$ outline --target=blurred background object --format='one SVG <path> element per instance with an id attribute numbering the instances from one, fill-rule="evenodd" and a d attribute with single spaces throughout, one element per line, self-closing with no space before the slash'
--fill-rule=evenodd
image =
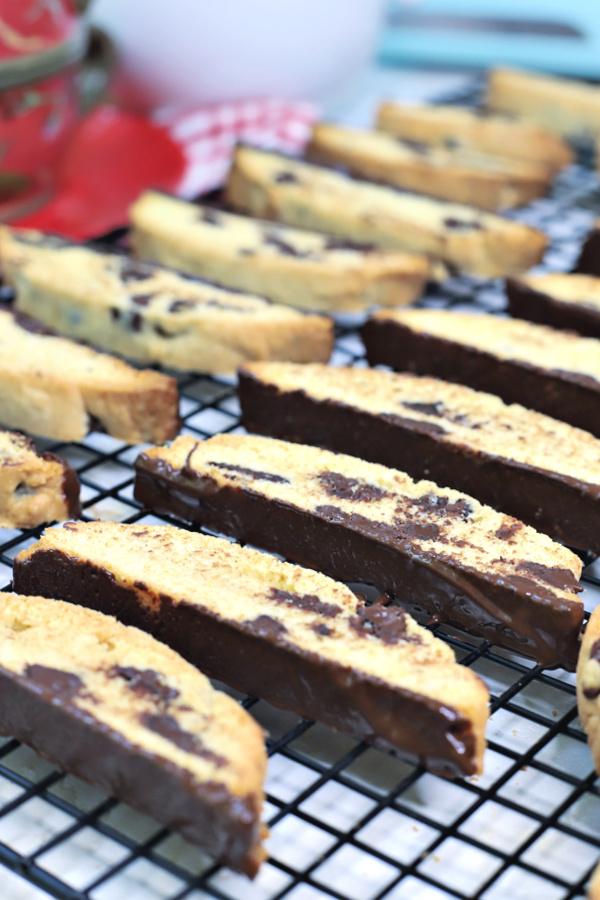
<path id="1" fill-rule="evenodd" d="M 600 78 L 600 8 L 597 0 L 526 0 L 392 0 L 388 0 L 386 25 L 380 49 L 380 61 L 390 65 L 452 66 L 485 68 L 489 65 L 511 65 L 591 78 Z"/>
<path id="2" fill-rule="evenodd" d="M 182 107 L 238 99 L 276 96 L 281 99 L 325 101 L 344 89 L 371 60 L 375 51 L 383 16 L 384 0 L 228 0 L 224 2 L 192 0 L 93 0 L 89 8 L 91 20 L 107 31 L 115 42 L 120 56 L 114 95 L 122 102 L 139 109 L 177 106 Z"/>

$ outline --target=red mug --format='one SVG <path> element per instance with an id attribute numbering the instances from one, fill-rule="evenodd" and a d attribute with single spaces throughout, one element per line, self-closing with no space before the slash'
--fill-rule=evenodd
<path id="1" fill-rule="evenodd" d="M 96 73 L 93 91 L 99 94 L 106 84 L 106 42 L 97 34 L 91 44 L 87 24 L 77 13 L 71 0 L 21 0 L 17 3 L 0 0 L 0 221 L 26 214 L 49 200 L 55 189 L 60 160 L 68 144 L 80 113 L 81 96 L 90 86 L 90 78 L 85 80 L 82 61 L 91 48 L 88 61 Z M 98 67 L 105 74 L 97 77 Z"/>

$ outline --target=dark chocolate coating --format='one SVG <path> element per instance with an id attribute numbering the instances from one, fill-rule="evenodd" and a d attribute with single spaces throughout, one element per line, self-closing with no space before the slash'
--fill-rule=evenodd
<path id="1" fill-rule="evenodd" d="M 352 406 L 332 401 L 317 401 L 301 390 L 282 392 L 241 369 L 239 373 L 239 391 L 243 423 L 248 431 L 285 440 L 316 445 L 355 456 L 406 472 L 416 480 L 426 478 L 441 486 L 457 489 L 496 509 L 500 510 L 573 547 L 600 554 L 600 487 L 559 474 L 444 440 L 443 416 L 438 427 L 433 423 L 405 418 L 371 414 Z"/>
<path id="2" fill-rule="evenodd" d="M 430 375 L 498 395 L 507 403 L 516 403 L 534 409 L 600 436 L 600 382 L 590 376 L 556 369 L 544 369 L 522 361 L 501 359 L 491 353 L 435 336 L 421 333 L 393 320 L 370 318 L 363 327 L 361 332 L 370 365 L 385 364 L 395 369 Z"/>
<path id="3" fill-rule="evenodd" d="M 111 795 L 115 796 L 177 831 L 232 868 L 254 877 L 258 868 L 255 848 L 260 830 L 260 812 L 253 797 L 235 798 L 221 783 L 201 782 L 163 757 L 141 750 L 121 735 L 95 719 L 89 711 L 77 708 L 75 697 L 57 694 L 50 683 L 34 682 L 0 667 L 0 726 L 2 733 L 11 735 L 30 746 L 43 757 L 56 764 L 61 770 L 72 773 Z"/>
<path id="4" fill-rule="evenodd" d="M 43 454 L 43 458 L 52 461 L 61 463 L 63 466 L 63 471 L 62 492 L 67 506 L 68 518 L 81 518 L 80 485 L 78 477 L 74 469 L 69 466 L 63 459 L 48 451 Z"/>
<path id="5" fill-rule="evenodd" d="M 524 282 L 514 279 L 507 279 L 506 288 L 508 303 L 507 309 L 511 316 L 550 326 L 555 328 L 571 330 L 588 337 L 600 338 L 600 311 L 589 306 L 565 302 L 547 293 L 536 290 Z"/>
<path id="6" fill-rule="evenodd" d="M 456 710 L 429 698 L 391 686 L 384 681 L 286 643 L 285 634 L 250 622 L 233 624 L 202 607 L 160 594 L 155 599 L 154 612 L 138 598 L 137 589 L 119 584 L 110 572 L 54 550 L 36 552 L 24 561 L 15 563 L 14 582 L 16 591 L 63 599 L 116 616 L 124 623 L 142 628 L 174 649 L 209 676 L 305 717 L 320 720 L 335 729 L 349 732 L 385 750 L 398 752 L 425 765 L 437 774 L 449 777 L 474 773 L 475 739 L 469 722 Z M 151 585 L 145 584 L 142 596 L 152 591 Z"/>
<path id="7" fill-rule="evenodd" d="M 600 228 L 593 228 L 589 233 L 583 245 L 579 258 L 573 271 L 576 273 L 587 274 L 595 276 L 600 276 Z"/>
<path id="8" fill-rule="evenodd" d="M 135 498 L 150 509 L 169 513 L 283 555 L 294 562 L 316 569 L 343 581 L 370 583 L 416 609 L 425 610 L 440 622 L 445 622 L 488 640 L 492 643 L 534 658 L 545 666 L 575 668 L 578 649 L 578 638 L 583 618 L 583 603 L 560 599 L 548 589 L 523 576 L 496 576 L 457 566 L 415 546 L 408 537 L 393 533 L 391 529 L 357 515 L 351 516 L 332 505 L 307 512 L 287 503 L 268 499 L 248 489 L 218 485 L 209 477 L 192 480 L 143 454 L 136 461 Z"/>

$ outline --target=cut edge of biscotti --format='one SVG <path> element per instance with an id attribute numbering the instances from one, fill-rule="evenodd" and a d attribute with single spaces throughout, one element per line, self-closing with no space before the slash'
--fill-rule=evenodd
<path id="1" fill-rule="evenodd" d="M 133 444 L 147 441 L 158 442 L 175 437 L 180 427 L 176 379 L 148 369 L 139 370 L 119 358 L 100 352 L 66 337 L 62 337 L 30 317 L 5 307 L 0 308 L 0 423 L 6 427 L 61 440 L 80 440 L 91 430 L 103 430 L 112 436 Z"/>
<path id="2" fill-rule="evenodd" d="M 539 262 L 547 246 L 547 237 L 538 230 L 514 221 L 461 204 L 450 203 L 372 183 L 353 179 L 333 170 L 264 150 L 238 145 L 225 189 L 227 202 L 238 211 L 255 216 L 284 222 L 295 227 L 311 228 L 356 240 L 425 254 L 475 275 L 491 277 L 521 273 Z"/>
<path id="3" fill-rule="evenodd" d="M 187 615 L 195 609 L 203 634 L 211 622 L 224 624 L 230 633 L 264 641 L 259 659 L 272 667 L 285 651 L 286 666 L 316 666 L 335 690 L 341 690 L 346 701 L 353 696 L 347 685 L 353 684 L 362 704 L 356 720 L 351 701 L 349 709 L 327 709 L 327 716 L 345 720 L 335 726 L 353 732 L 347 721 L 363 723 L 365 696 L 382 690 L 396 712 L 396 717 L 385 716 L 385 728 L 395 734 L 395 751 L 412 753 L 403 743 L 402 723 L 396 719 L 407 697 L 411 705 L 434 711 L 436 740 L 443 738 L 439 747 L 430 736 L 419 737 L 428 748 L 419 755 L 424 764 L 452 760 L 453 774 L 481 771 L 488 693 L 479 676 L 455 662 L 453 650 L 397 607 L 366 607 L 348 587 L 321 574 L 223 539 L 167 526 L 142 526 L 90 521 L 47 530 L 36 544 L 19 554 L 14 571 L 15 587 L 22 591 L 24 583 L 40 585 L 41 593 L 51 592 L 51 577 L 41 573 L 47 556 L 60 560 L 62 590 L 69 579 L 69 571 L 75 571 L 77 602 L 89 603 L 86 577 L 95 578 L 95 571 L 110 572 L 110 580 L 135 595 L 142 617 L 150 617 L 153 629 L 176 622 L 179 608 Z M 242 672 L 237 661 L 226 662 L 226 644 L 221 644 L 217 665 L 229 665 L 229 671 L 203 670 L 244 691 L 256 676 L 255 664 L 245 664 Z M 273 670 L 267 681 L 278 691 L 288 686 L 279 684 L 281 674 Z M 311 705 L 318 704 L 319 692 L 314 684 L 308 691 Z M 391 750 L 389 734 L 384 735 L 385 747 Z M 194 627 L 188 618 L 188 631 Z"/>
<path id="4" fill-rule="evenodd" d="M 309 160 L 326 165 L 345 167 L 352 175 L 453 202 L 463 203 L 491 211 L 523 205 L 543 195 L 547 190 L 551 177 L 547 167 L 526 161 L 483 154 L 469 149 L 451 148 L 418 142 L 405 141 L 386 132 L 352 128 L 327 122 L 321 122 L 315 125 L 305 154 Z"/>
<path id="5" fill-rule="evenodd" d="M 315 311 L 330 312 L 363 309 L 373 304 L 400 305 L 412 302 L 419 297 L 432 270 L 427 256 L 392 250 L 380 249 L 369 243 L 340 239 L 317 232 L 287 226 L 207 206 L 201 206 L 155 191 L 147 191 L 139 197 L 129 210 L 133 226 L 131 236 L 134 251 L 138 257 L 228 284 L 237 289 L 258 291 L 279 303 Z"/>
<path id="6" fill-rule="evenodd" d="M 333 322 L 326 317 L 302 312 L 245 291 L 229 288 L 198 276 L 181 273 L 153 263 L 137 263 L 124 255 L 68 242 L 59 247 L 40 232 L 5 228 L 0 229 L 0 252 L 6 277 L 16 290 L 15 308 L 76 340 L 82 340 L 145 365 L 160 364 L 186 370 L 231 374 L 243 361 L 255 359 L 277 359 L 303 362 L 328 360 L 333 346 Z"/>
<path id="7" fill-rule="evenodd" d="M 553 132 L 530 123 L 501 113 L 494 113 L 485 109 L 448 105 L 408 105 L 393 100 L 381 103 L 377 113 L 376 128 L 404 139 L 453 148 L 471 148 L 484 154 L 528 161 L 545 167 L 553 174 L 574 161 L 574 154 L 568 144 Z"/>
<path id="8" fill-rule="evenodd" d="M 600 344 L 598 340 L 521 319 L 500 317 L 490 314 L 466 313 L 443 310 L 412 310 L 381 310 L 374 313 L 368 321 L 381 324 L 389 321 L 424 336 L 429 336 L 493 355 L 499 359 L 545 370 L 549 376 L 565 378 L 571 380 L 580 377 L 596 390 L 600 391 Z"/>
<path id="9" fill-rule="evenodd" d="M 0 528 L 31 528 L 45 523 L 78 517 L 81 512 L 79 496 L 79 482 L 75 472 L 66 461 L 49 452 L 39 453 L 32 440 L 19 433 L 0 429 Z"/>
<path id="10" fill-rule="evenodd" d="M 506 514 L 495 511 L 469 495 L 425 480 L 415 481 L 404 472 L 341 453 L 262 436 L 222 434 L 201 442 L 189 437 L 178 438 L 170 447 L 148 449 L 135 463 L 138 479 L 145 475 L 158 483 L 155 510 L 171 512 L 169 498 L 161 488 L 166 483 L 179 499 L 182 492 L 190 498 L 181 517 L 257 544 L 264 534 L 253 526 L 249 511 L 230 512 L 238 494 L 264 498 L 274 514 L 279 509 L 299 510 L 316 522 L 334 523 L 423 566 L 423 589 L 415 588 L 415 596 L 427 612 L 458 623 L 452 602 L 442 609 L 428 594 L 426 572 L 431 571 L 466 594 L 476 607 L 481 606 L 485 617 L 503 624 L 494 630 L 497 645 L 512 647 L 515 641 L 503 632 L 513 629 L 517 643 L 527 637 L 529 647 L 523 641 L 523 653 L 536 656 L 546 665 L 574 664 L 574 648 L 583 619 L 583 602 L 578 595 L 582 564 L 579 557 L 544 534 Z M 281 535 L 259 545 L 297 559 L 297 549 L 316 568 L 321 553 L 311 553 L 300 536 L 286 540 L 290 525 L 281 525 Z M 548 619 L 540 633 L 549 632 L 539 646 L 530 634 L 537 610 Z M 470 614 L 465 630 L 489 636 L 478 622 L 478 614 Z M 357 572 L 339 572 L 335 575 L 351 582 L 357 578 Z M 234 492 L 216 503 L 211 499 L 219 490 Z M 507 611 L 511 601 L 520 609 L 513 619 Z M 389 590 L 389 583 L 375 582 L 379 590 Z M 370 581 L 367 561 L 362 580 Z M 143 500 L 145 491 L 136 492 L 136 497 Z"/>
<path id="11" fill-rule="evenodd" d="M 577 669 L 576 682 L 578 711 L 592 754 L 596 771 L 600 773 L 600 607 L 597 607 L 592 613 L 587 624 L 582 640 Z"/>
<path id="12" fill-rule="evenodd" d="M 253 877 L 266 855 L 260 844 L 264 832 L 260 820 L 267 760 L 261 728 L 235 700 L 213 688 L 207 678 L 173 651 L 136 628 L 123 625 L 110 616 L 56 599 L 0 593 L 0 730 L 22 740 L 63 769 L 132 804 L 220 857 L 222 862 Z M 156 796 L 165 801 L 159 807 Z"/>

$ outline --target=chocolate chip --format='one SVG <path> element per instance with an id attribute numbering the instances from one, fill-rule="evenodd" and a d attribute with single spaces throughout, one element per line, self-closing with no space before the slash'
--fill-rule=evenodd
<path id="1" fill-rule="evenodd" d="M 152 277 L 155 271 L 154 267 L 148 264 L 139 262 L 126 258 L 121 262 L 120 277 L 123 282 L 142 280 Z"/>
<path id="2" fill-rule="evenodd" d="M 196 300 L 177 299 L 172 302 L 169 307 L 169 312 L 176 313 L 186 309 L 194 308 L 197 304 Z"/>
<path id="3" fill-rule="evenodd" d="M 498 539 L 503 540 L 510 541 L 515 534 L 524 526 L 520 521 L 515 520 L 514 522 L 509 525 L 504 525 L 497 529 L 495 535 Z"/>
<path id="4" fill-rule="evenodd" d="M 222 226 L 222 220 L 218 211 L 209 207 L 202 207 L 199 212 L 198 218 L 208 224 L 215 226 Z"/>
<path id="5" fill-rule="evenodd" d="M 33 664 L 27 666 L 24 672 L 25 677 L 56 696 L 65 700 L 71 700 L 83 690 L 84 683 L 80 677 L 73 673 L 37 664 Z"/>
<path id="6" fill-rule="evenodd" d="M 422 523 L 398 519 L 394 523 L 396 530 L 397 537 L 408 539 L 416 539 L 420 541 L 427 540 L 440 540 L 440 528 L 434 523 Z"/>
<path id="7" fill-rule="evenodd" d="M 483 230 L 483 226 L 479 223 L 473 221 L 467 222 L 451 217 L 444 219 L 443 223 L 447 228 L 455 230 Z"/>
<path id="8" fill-rule="evenodd" d="M 162 680 L 164 676 L 151 669 L 142 670 L 132 667 L 114 666 L 108 673 L 110 678 L 121 678 L 126 681 L 131 691 L 139 696 L 150 695 L 162 703 L 167 704 L 179 695 L 179 691 L 164 684 Z"/>
<path id="9" fill-rule="evenodd" d="M 321 636 L 329 636 L 333 630 L 328 626 L 324 623 L 316 622 L 311 625 L 312 630 L 317 634 Z"/>
<path id="10" fill-rule="evenodd" d="M 440 417 L 444 417 L 444 407 L 442 402 L 427 403 L 419 402 L 406 402 L 408 401 L 402 403 L 406 408 L 428 415 Z"/>
<path id="11" fill-rule="evenodd" d="M 468 501 L 462 498 L 452 502 L 446 496 L 429 493 L 420 497 L 410 500 L 410 504 L 429 513 L 435 513 L 443 517 L 452 517 L 461 518 L 466 520 L 473 512 L 473 508 Z"/>
<path id="12" fill-rule="evenodd" d="M 160 735 L 186 752 L 199 756 L 213 762 L 218 769 L 228 764 L 226 758 L 205 747 L 200 737 L 183 730 L 175 718 L 170 715 L 158 715 L 145 712 L 140 715 L 139 720 L 148 729 Z"/>
<path id="13" fill-rule="evenodd" d="M 208 461 L 206 465 L 211 465 L 217 468 L 222 469 L 233 474 L 238 473 L 253 479 L 260 480 L 264 480 L 277 483 L 290 483 L 288 479 L 279 475 L 255 470 L 234 464 L 216 461 Z"/>
<path id="14" fill-rule="evenodd" d="M 257 636 L 273 640 L 277 640 L 281 636 L 287 633 L 287 629 L 285 625 L 270 616 L 263 614 L 252 620 L 245 620 L 242 624 L 250 631 Z"/>
<path id="15" fill-rule="evenodd" d="M 115 321 L 119 320 L 120 316 L 121 316 L 121 312 L 118 308 L 112 307 L 110 309 L 110 315 L 111 319 Z"/>
<path id="16" fill-rule="evenodd" d="M 375 244 L 366 242 L 360 242 L 345 238 L 329 237 L 324 246 L 324 250 L 350 250 L 365 253 L 369 253 L 375 251 L 377 248 Z"/>
<path id="17" fill-rule="evenodd" d="M 403 145 L 420 155 L 426 156 L 429 152 L 429 146 L 425 142 L 411 139 L 403 138 L 397 138 L 398 142 Z"/>
<path id="18" fill-rule="evenodd" d="M 319 482 L 327 494 L 344 499 L 362 502 L 367 502 L 382 499 L 389 496 L 389 492 L 378 486 L 364 482 L 359 479 L 347 477 L 338 472 L 324 471 L 317 475 Z"/>
<path id="19" fill-rule="evenodd" d="M 264 243 L 276 247 L 282 254 L 300 258 L 304 258 L 310 255 L 310 252 L 302 253 L 304 252 L 299 251 L 290 244 L 282 239 L 276 233 L 265 233 L 263 236 Z"/>
<path id="20" fill-rule="evenodd" d="M 143 317 L 138 313 L 136 312 L 131 314 L 129 322 L 129 325 L 132 331 L 137 332 L 142 331 L 143 321 Z"/>
<path id="21" fill-rule="evenodd" d="M 274 181 L 278 183 L 298 183 L 298 178 L 291 172 L 284 171 L 277 173 L 274 177 Z"/>
<path id="22" fill-rule="evenodd" d="M 276 603 L 297 607 L 312 612 L 325 618 L 332 618 L 342 611 L 338 605 L 322 601 L 317 595 L 307 594 L 300 594 L 293 592 L 275 588 L 271 588 L 269 595 Z"/>
<path id="23" fill-rule="evenodd" d="M 518 563 L 516 570 L 525 571 L 556 588 L 574 593 L 580 593 L 583 589 L 576 579 L 572 571 L 568 569 L 559 567 L 550 567 L 540 563 L 532 561 L 523 561 Z"/>
<path id="24" fill-rule="evenodd" d="M 142 294 L 132 295 L 130 298 L 131 302 L 137 305 L 142 306 L 147 306 L 154 296 L 155 295 L 151 293 Z"/>
<path id="25" fill-rule="evenodd" d="M 350 618 L 350 627 L 359 634 L 363 636 L 372 635 L 387 644 L 395 644 L 401 642 L 422 643 L 420 635 L 408 636 L 406 614 L 400 606 L 385 606 L 384 601 L 388 599 L 384 597 L 376 601 L 371 606 L 359 607 L 356 614 Z"/>

